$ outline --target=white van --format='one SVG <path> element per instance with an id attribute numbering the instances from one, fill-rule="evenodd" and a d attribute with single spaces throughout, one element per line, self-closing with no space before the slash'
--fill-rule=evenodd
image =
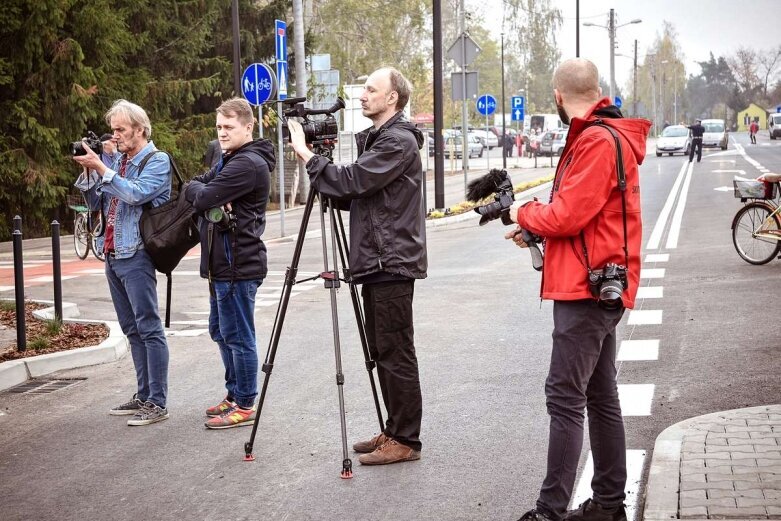
<path id="1" fill-rule="evenodd" d="M 725 120 L 721 119 L 704 119 L 700 122 L 704 128 L 704 132 L 702 144 L 703 148 L 708 147 L 718 147 L 722 150 L 726 150 L 728 146 L 728 134 L 726 129 Z"/>
<path id="2" fill-rule="evenodd" d="M 769 135 L 771 140 L 775 140 L 776 138 L 781 137 L 781 113 L 772 113 L 768 118 L 768 127 Z"/>

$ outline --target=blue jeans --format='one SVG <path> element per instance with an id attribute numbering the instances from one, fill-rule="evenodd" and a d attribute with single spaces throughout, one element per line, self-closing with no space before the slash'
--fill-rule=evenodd
<path id="1" fill-rule="evenodd" d="M 132 257 L 121 259 L 106 256 L 105 271 L 112 299 L 120 325 L 129 342 L 137 378 L 137 398 L 143 401 L 150 401 L 161 407 L 166 407 L 169 352 L 158 310 L 155 269 L 146 251 L 140 248 Z"/>
<path id="2" fill-rule="evenodd" d="M 254 404 L 257 393 L 258 360 L 254 321 L 255 296 L 262 280 L 242 280 L 240 281 L 212 281 L 213 293 L 210 298 L 209 332 L 212 339 L 218 344 L 225 369 L 225 381 L 228 397 L 233 399 L 240 407 L 251 408 Z"/>
<path id="3" fill-rule="evenodd" d="M 606 310 L 599 307 L 596 301 L 590 299 L 573 301 L 554 301 L 553 308 L 554 329 L 550 368 L 545 387 L 550 426 L 546 476 L 536 506 L 554 520 L 561 519 L 571 498 L 584 436 L 584 410 L 588 411 L 589 434 L 594 466 L 594 475 L 591 483 L 594 501 L 607 509 L 621 505 L 625 498 L 626 470 L 626 452 L 625 435 L 617 388 L 616 341 L 615 329 L 622 317 L 624 309 Z"/>

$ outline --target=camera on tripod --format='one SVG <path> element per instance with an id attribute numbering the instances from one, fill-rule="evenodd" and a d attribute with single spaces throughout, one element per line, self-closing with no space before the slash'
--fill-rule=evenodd
<path id="1" fill-rule="evenodd" d="M 500 217 L 504 225 L 510 225 L 514 224 L 509 214 L 510 209 L 514 201 L 514 191 L 511 179 L 505 170 L 492 169 L 488 174 L 469 183 L 467 189 L 467 200 L 476 203 L 493 194 L 494 201 L 474 208 L 475 212 L 481 215 L 480 226 Z M 543 265 L 543 257 L 538 245 L 543 239 L 525 229 L 520 230 L 524 242 L 528 245 L 532 258 L 532 265 L 535 270 L 540 271 Z"/>
<path id="2" fill-rule="evenodd" d="M 282 126 L 283 138 L 289 140 L 290 136 L 287 118 L 294 117 L 300 119 L 306 143 L 312 145 L 313 151 L 317 154 L 330 158 L 338 140 L 338 124 L 334 115 L 338 111 L 345 108 L 345 101 L 339 97 L 329 109 L 312 109 L 304 106 L 305 97 L 287 99 L 281 103 L 293 106 L 282 111 Z M 324 119 L 311 119 L 307 116 L 326 115 Z"/>
<path id="3" fill-rule="evenodd" d="M 86 146 L 98 155 L 100 155 L 103 151 L 103 146 L 98 136 L 93 131 L 88 131 L 86 137 L 82 140 L 71 143 L 69 147 L 72 156 L 81 156 L 86 155 L 86 151 L 84 147 Z"/>

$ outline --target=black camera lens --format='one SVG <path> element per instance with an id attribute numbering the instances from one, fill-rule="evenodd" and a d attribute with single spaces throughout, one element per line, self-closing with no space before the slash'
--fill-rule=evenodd
<path id="1" fill-rule="evenodd" d="M 72 156 L 79 156 L 86 155 L 86 152 L 81 141 L 77 141 L 70 144 L 69 149 L 70 147 L 70 152 Z"/>
<path id="2" fill-rule="evenodd" d="M 604 281 L 600 287 L 599 300 L 600 305 L 605 309 L 618 309 L 623 303 L 621 298 L 624 288 L 620 280 L 616 279 L 610 279 Z"/>

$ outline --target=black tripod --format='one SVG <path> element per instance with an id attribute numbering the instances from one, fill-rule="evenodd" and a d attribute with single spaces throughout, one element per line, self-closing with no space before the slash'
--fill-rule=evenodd
<path id="1" fill-rule="evenodd" d="M 336 291 L 340 286 L 340 280 L 348 284 L 364 355 L 366 368 L 368 372 L 375 406 L 381 431 L 385 428 L 372 369 L 377 365 L 370 357 L 364 326 L 364 319 L 357 290 L 352 281 L 347 261 L 349 255 L 344 227 L 339 210 L 334 208 L 330 200 L 320 197 L 321 209 L 321 222 L 324 271 L 317 276 L 297 281 L 296 276 L 306 232 L 317 192 L 312 187 L 307 200 L 291 263 L 286 272 L 284 284 L 277 311 L 267 353 L 262 369 L 265 374 L 257 407 L 257 413 L 249 441 L 245 443 L 245 461 L 254 461 L 252 450 L 279 341 L 292 288 L 296 284 L 320 278 L 324 280 L 324 287 L 330 290 L 332 320 L 336 366 L 336 377 L 339 399 L 343 458 L 341 476 L 345 480 L 352 477 L 352 462 L 348 455 L 343 386 L 344 378 L 342 370 L 336 297 Z M 329 214 L 333 269 L 329 271 L 328 250 L 325 232 L 325 213 L 326 207 Z M 338 275 L 340 258 L 342 263 L 344 278 L 340 279 Z"/>

